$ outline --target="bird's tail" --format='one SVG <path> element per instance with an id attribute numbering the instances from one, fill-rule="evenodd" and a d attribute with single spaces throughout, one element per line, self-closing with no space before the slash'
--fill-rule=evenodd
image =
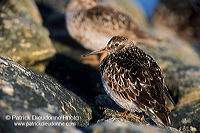
<path id="1" fill-rule="evenodd" d="M 160 120 L 164 125 L 169 126 L 171 124 L 170 120 L 168 116 L 168 115 L 167 111 L 166 113 L 161 112 L 163 113 L 159 112 L 154 112 L 154 113 Z"/>

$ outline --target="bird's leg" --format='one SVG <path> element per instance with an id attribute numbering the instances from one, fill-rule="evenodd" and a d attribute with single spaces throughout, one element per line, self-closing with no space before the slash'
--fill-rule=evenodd
<path id="1" fill-rule="evenodd" d="M 127 110 L 125 111 L 124 112 L 120 114 L 121 113 L 117 114 L 108 114 L 108 116 L 117 116 L 127 118 L 131 118 L 140 120 L 142 119 L 138 116 L 134 114 L 127 114 L 128 111 Z"/>
<path id="2" fill-rule="evenodd" d="M 107 114 L 107 116 L 114 116 L 125 117 L 125 119 L 127 115 L 126 115 L 128 111 L 127 110 L 122 113 L 116 114 Z"/>
<path id="3" fill-rule="evenodd" d="M 145 119 L 145 114 L 146 113 L 142 112 L 142 116 L 140 118 L 141 121 L 144 121 Z"/>
<path id="4" fill-rule="evenodd" d="M 125 117 L 128 118 L 134 119 L 141 120 L 141 117 L 140 117 L 135 114 L 129 114 Z"/>
<path id="5" fill-rule="evenodd" d="M 127 113 L 128 111 L 127 110 L 121 114 L 108 114 L 108 116 L 117 116 L 127 118 L 136 119 L 142 121 L 146 120 L 145 119 L 144 114 L 144 112 L 143 112 L 141 117 L 136 115 L 137 114 L 130 114 L 132 113 L 128 114 Z"/>
<path id="6" fill-rule="evenodd" d="M 141 117 L 136 115 L 137 114 L 128 114 L 128 117 L 125 118 L 132 118 L 137 119 L 141 121 L 145 121 L 145 114 L 146 113 L 142 112 L 142 116 Z"/>

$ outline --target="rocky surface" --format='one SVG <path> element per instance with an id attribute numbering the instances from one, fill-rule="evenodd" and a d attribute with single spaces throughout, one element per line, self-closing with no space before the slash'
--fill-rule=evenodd
<path id="1" fill-rule="evenodd" d="M 108 120 L 104 122 L 92 125 L 84 130 L 87 133 L 102 133 L 113 132 L 134 133 L 132 132 L 139 133 L 169 133 L 167 132 L 179 133 L 179 131 L 174 129 L 173 128 L 173 132 L 170 128 L 168 129 L 163 129 L 151 126 L 146 125 L 132 124 L 130 122 L 126 121 L 109 119 L 110 120 Z"/>
<path id="2" fill-rule="evenodd" d="M 48 36 L 49 36 L 49 32 L 42 26 L 42 20 L 33 0 L 28 1 L 20 0 L 1 0 L 0 5 L 0 11 L 1 15 L 0 24 L 0 41 L 1 39 L 0 48 L 0 54 L 11 58 L 15 61 L 20 63 L 24 65 L 30 65 L 35 63 L 36 62 L 42 61 L 47 59 L 53 56 L 56 52 Z"/>
<path id="3" fill-rule="evenodd" d="M 84 126 L 88 125 L 91 118 L 91 108 L 82 100 L 78 96 L 66 89 L 61 86 L 51 79 L 46 76 L 40 75 L 35 73 L 29 69 L 20 65 L 5 57 L 0 56 L 0 61 L 0 94 L 1 122 L 1 126 L 3 126 L 3 131 L 7 131 L 7 129 L 11 130 L 15 130 L 15 128 L 11 128 L 15 122 L 19 121 L 12 116 L 23 116 L 32 117 L 33 115 L 40 116 L 47 116 L 51 117 L 60 116 L 69 116 L 69 118 L 62 118 L 55 121 L 59 121 L 60 120 L 72 124 L 72 123 L 78 126 Z M 29 118 L 30 122 L 42 122 L 38 120 L 33 121 L 35 118 Z M 11 117 L 10 120 L 6 120 L 9 116 Z M 27 122 L 27 121 L 22 119 L 22 122 Z M 44 122 L 49 122 L 48 120 Z"/>
<path id="4" fill-rule="evenodd" d="M 192 1 L 184 0 L 176 0 L 172 1 L 164 0 L 160 0 L 160 1 L 159 5 L 158 5 L 153 17 L 154 21 L 156 24 L 160 24 L 166 26 L 171 29 L 175 31 L 178 35 L 194 43 L 198 43 L 199 45 L 200 37 L 199 31 L 200 29 L 200 25 L 197 24 L 200 23 L 200 2 L 197 0 Z"/>
<path id="5" fill-rule="evenodd" d="M 40 13 L 37 11 L 34 1 L 12 0 L 2 0 L 0 6 L 1 13 L 0 28 L 0 37 L 1 55 L 10 57 L 12 60 L 6 57 L 0 57 L 0 132 L 47 132 L 53 133 L 60 132 L 88 132 L 130 132 L 177 132 L 181 131 L 186 132 L 196 132 L 200 131 L 200 117 L 199 113 L 200 103 L 200 59 L 199 49 L 182 38 L 178 36 L 175 32 L 156 23 L 153 34 L 159 38 L 164 40 L 156 46 L 151 46 L 140 44 L 136 44 L 147 53 L 154 57 L 162 69 L 168 86 L 177 105 L 174 108 L 170 103 L 168 107 L 172 110 L 170 116 L 172 124 L 171 127 L 165 127 L 159 123 L 159 121 L 152 116 L 145 116 L 146 120 L 142 122 L 134 119 L 129 119 L 113 116 L 108 116 L 109 114 L 120 113 L 125 111 L 115 104 L 105 93 L 102 86 L 98 69 L 98 57 L 90 58 L 90 65 L 86 65 L 87 61 L 83 60 L 82 55 L 88 52 L 83 48 L 68 35 L 65 25 L 65 2 L 61 0 L 52 0 L 48 1 L 42 0 L 36 0 Z M 56 116 L 80 116 L 80 120 L 72 121 L 65 118 L 48 121 L 49 122 L 64 122 L 66 126 L 35 126 L 30 123 L 26 126 L 13 126 L 14 122 L 36 122 L 37 125 L 40 122 L 48 122 L 41 120 L 22 120 L 11 119 L 12 115 L 21 116 L 47 116 L 51 117 Z M 50 39 L 48 32 L 41 24 L 41 14 L 44 26 L 50 31 Z M 44 74 L 39 74 L 29 69 L 30 68 Z M 105 1 L 112 5 L 113 0 Z M 28 66 L 28 68 L 16 63 L 16 62 Z M 41 53 L 44 49 L 47 53 Z M 116 4 L 121 2 L 118 0 Z"/>

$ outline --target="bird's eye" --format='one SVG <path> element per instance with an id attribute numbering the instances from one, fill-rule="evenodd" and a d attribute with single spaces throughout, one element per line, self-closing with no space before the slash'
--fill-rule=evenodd
<path id="1" fill-rule="evenodd" d="M 115 47 L 119 46 L 119 44 L 117 43 L 115 43 Z"/>

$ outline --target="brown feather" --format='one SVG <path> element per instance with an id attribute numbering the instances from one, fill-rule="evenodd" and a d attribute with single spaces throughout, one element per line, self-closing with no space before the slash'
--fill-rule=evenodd
<path id="1" fill-rule="evenodd" d="M 159 67 L 152 57 L 146 54 L 132 43 L 130 42 L 128 43 L 133 44 L 128 47 L 126 46 L 122 46 L 118 49 L 111 45 L 114 41 L 113 37 L 107 46 L 107 49 L 111 48 L 111 52 L 105 57 L 101 63 L 100 68 L 101 73 L 102 77 L 106 92 L 110 95 L 113 100 L 123 108 L 130 111 L 146 111 L 147 109 L 152 110 L 155 115 L 161 120 L 164 125 L 169 125 L 170 121 L 168 117 L 169 109 L 166 107 L 164 95 L 168 95 L 166 86 L 161 71 Z M 124 42 L 126 38 L 120 42 L 120 38 L 116 38 L 115 43 L 119 43 Z"/>
<path id="2" fill-rule="evenodd" d="M 167 113 L 154 112 L 155 115 L 157 115 L 155 116 L 159 118 L 164 125 L 169 126 L 170 124 L 171 123 Z"/>

